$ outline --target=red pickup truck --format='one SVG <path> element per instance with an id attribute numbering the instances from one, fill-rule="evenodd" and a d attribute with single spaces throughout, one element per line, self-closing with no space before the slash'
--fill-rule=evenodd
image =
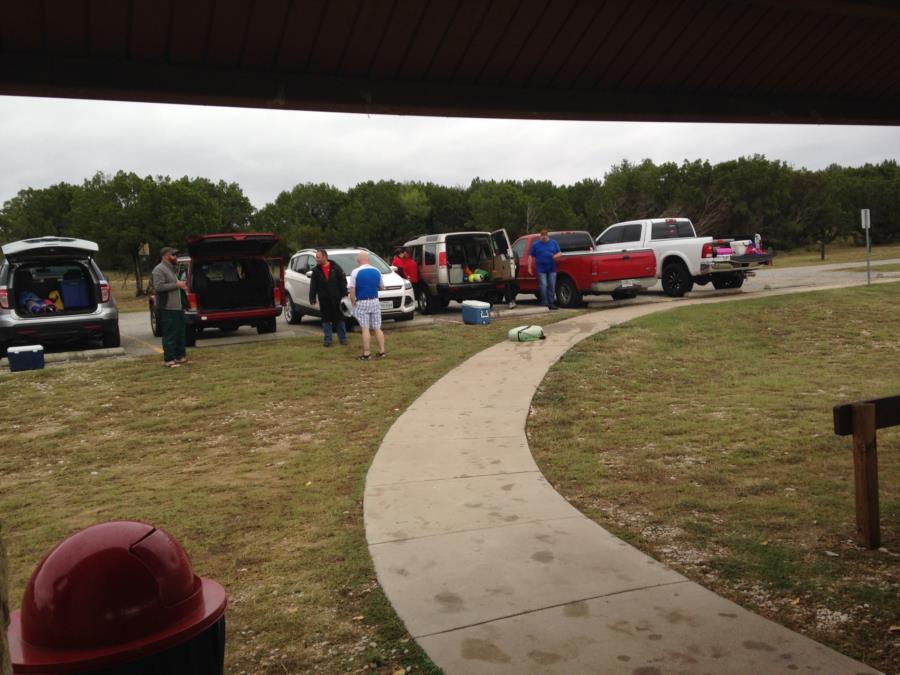
<path id="1" fill-rule="evenodd" d="M 562 307 L 576 307 L 580 305 L 585 294 L 611 294 L 614 300 L 634 297 L 638 290 L 649 288 L 656 283 L 656 260 L 654 252 L 649 249 L 623 250 L 612 252 L 598 252 L 591 235 L 585 231 L 559 231 L 550 233 L 550 238 L 559 244 L 562 254 L 557 260 L 557 304 Z M 513 253 L 517 263 L 516 292 L 538 293 L 538 283 L 536 274 L 528 272 L 528 259 L 532 243 L 540 237 L 535 233 L 518 238 L 513 245 Z"/>

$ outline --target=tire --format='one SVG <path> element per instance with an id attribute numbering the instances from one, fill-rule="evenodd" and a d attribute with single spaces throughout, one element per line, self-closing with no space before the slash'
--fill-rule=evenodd
<path id="1" fill-rule="evenodd" d="M 617 289 L 611 293 L 612 299 L 616 301 L 620 300 L 631 299 L 635 298 L 637 296 L 637 292 L 633 290 Z"/>
<path id="2" fill-rule="evenodd" d="M 557 278 L 556 289 L 556 299 L 558 306 L 566 308 L 574 308 L 580 306 L 583 300 L 581 293 L 579 293 L 572 279 L 567 276 Z"/>
<path id="3" fill-rule="evenodd" d="M 185 345 L 189 347 L 193 347 L 196 345 L 197 333 L 196 328 L 192 325 L 188 324 L 185 328 Z"/>
<path id="4" fill-rule="evenodd" d="M 739 288 L 743 285 L 744 279 L 743 275 L 734 273 L 730 274 L 717 274 L 712 276 L 712 284 L 714 288 L 718 290 L 729 289 L 735 289 Z"/>
<path id="5" fill-rule="evenodd" d="M 155 337 L 161 337 L 161 330 L 158 313 L 156 309 L 155 305 L 150 305 L 150 320 L 152 335 Z"/>
<path id="6" fill-rule="evenodd" d="M 118 323 L 110 330 L 105 330 L 102 337 L 102 343 L 104 348 L 115 348 L 121 346 L 121 338 Z"/>
<path id="7" fill-rule="evenodd" d="M 416 289 L 416 298 L 418 311 L 424 315 L 435 313 L 435 301 L 432 297 L 427 287 L 423 284 Z"/>
<path id="8" fill-rule="evenodd" d="M 7 356 L 7 352 L 10 345 L 6 343 L 0 343 L 0 358 L 4 358 Z"/>
<path id="9" fill-rule="evenodd" d="M 277 324 L 274 317 L 260 322 L 257 326 L 257 330 L 258 334 L 262 334 L 275 333 L 277 329 Z"/>
<path id="10" fill-rule="evenodd" d="M 692 290 L 693 286 L 693 279 L 684 265 L 681 261 L 669 263 L 663 268 L 662 275 L 662 286 L 665 294 L 670 297 L 681 297 Z"/>
<path id="11" fill-rule="evenodd" d="M 300 324 L 302 319 L 302 314 L 298 309 L 298 308 L 293 302 L 292 298 L 289 293 L 286 296 L 286 302 L 284 308 L 284 313 L 285 321 L 289 324 Z"/>

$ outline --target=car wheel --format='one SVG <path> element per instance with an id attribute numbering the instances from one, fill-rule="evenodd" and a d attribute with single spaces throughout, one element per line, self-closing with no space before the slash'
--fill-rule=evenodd
<path id="1" fill-rule="evenodd" d="M 302 314 L 298 309 L 298 308 L 293 302 L 292 298 L 289 293 L 286 296 L 286 301 L 284 309 L 284 315 L 285 319 L 288 324 L 299 324 L 302 319 Z"/>
<path id="2" fill-rule="evenodd" d="M 556 297 L 558 305 L 565 308 L 572 308 L 580 306 L 582 302 L 582 297 L 574 283 L 569 277 L 561 277 L 557 279 L 556 290 Z"/>
<path id="3" fill-rule="evenodd" d="M 258 334 L 262 334 L 275 333 L 277 329 L 277 326 L 275 318 L 270 318 L 272 319 L 267 319 L 257 324 L 257 330 Z"/>
<path id="4" fill-rule="evenodd" d="M 727 289 L 734 289 L 739 288 L 743 285 L 744 277 L 739 274 L 718 274 L 713 276 L 712 282 L 713 287 L 718 290 Z"/>
<path id="5" fill-rule="evenodd" d="M 185 342 L 186 346 L 193 347 L 196 345 L 197 333 L 195 327 L 191 325 L 187 325 L 185 328 Z"/>
<path id="6" fill-rule="evenodd" d="M 119 327 L 117 323 L 113 328 L 104 331 L 102 339 L 103 348 L 115 348 L 121 346 L 121 341 Z"/>
<path id="7" fill-rule="evenodd" d="M 161 337 L 161 330 L 158 313 L 154 305 L 150 305 L 150 320 L 152 335 L 155 337 Z"/>
<path id="8" fill-rule="evenodd" d="M 428 289 L 425 285 L 420 285 L 416 291 L 416 295 L 418 311 L 422 314 L 432 314 L 435 309 L 435 304 Z"/>
<path id="9" fill-rule="evenodd" d="M 692 290 L 693 286 L 693 280 L 682 262 L 675 262 L 667 265 L 663 268 L 662 277 L 662 286 L 665 294 L 670 297 L 681 297 Z"/>

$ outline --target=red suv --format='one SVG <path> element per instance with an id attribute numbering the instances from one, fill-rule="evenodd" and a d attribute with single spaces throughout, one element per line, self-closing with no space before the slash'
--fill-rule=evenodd
<path id="1" fill-rule="evenodd" d="M 185 318 L 187 326 L 186 343 L 194 346 L 198 334 L 207 328 L 218 328 L 223 331 L 233 331 L 242 326 L 254 326 L 260 334 L 276 332 L 276 318 L 282 314 L 284 294 L 283 258 L 266 256 L 278 241 L 278 237 L 270 233 L 229 233 L 198 236 L 188 241 L 187 255 L 179 254 L 177 262 L 177 276 L 187 281 Z M 156 337 L 161 334 L 158 318 L 155 292 L 151 289 L 149 304 L 152 331 Z"/>

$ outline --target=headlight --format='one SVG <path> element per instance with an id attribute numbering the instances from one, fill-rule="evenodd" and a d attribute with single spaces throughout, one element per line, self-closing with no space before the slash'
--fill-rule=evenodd
<path id="1" fill-rule="evenodd" d="M 409 280 L 405 280 L 404 283 L 404 289 L 406 290 L 410 290 L 413 288 L 412 284 Z"/>

